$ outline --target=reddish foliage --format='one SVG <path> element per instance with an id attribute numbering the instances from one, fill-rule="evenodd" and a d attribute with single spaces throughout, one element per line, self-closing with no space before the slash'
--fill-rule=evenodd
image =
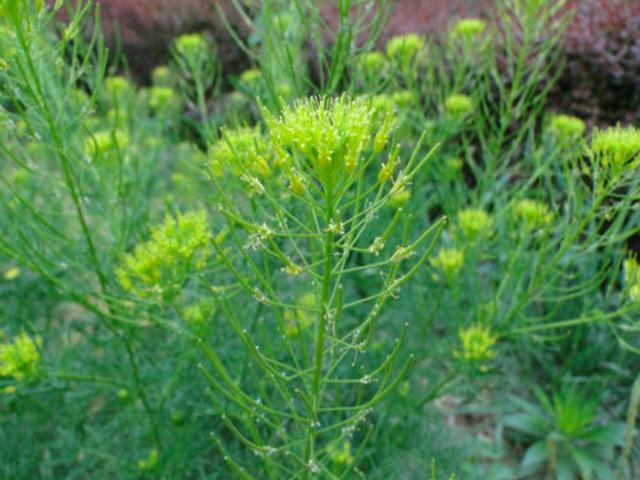
<path id="1" fill-rule="evenodd" d="M 225 66 L 230 66 L 233 72 L 235 66 L 241 66 L 245 61 L 216 10 L 216 3 L 220 6 L 231 22 L 241 31 L 247 29 L 228 0 L 95 0 L 100 7 L 102 24 L 108 44 L 113 49 L 120 46 L 134 75 L 145 80 L 154 66 L 166 62 L 173 39 L 181 34 L 198 31 L 208 31 L 218 46 L 217 54 Z"/>
<path id="2" fill-rule="evenodd" d="M 553 97 L 560 108 L 572 112 L 597 123 L 631 122 L 640 120 L 640 3 L 636 0 L 577 0 L 573 2 L 575 7 L 575 17 L 567 33 L 564 48 L 566 66 Z"/>
<path id="3" fill-rule="evenodd" d="M 566 68 L 550 101 L 557 108 L 574 113 L 595 122 L 640 121 L 640 0 L 571 0 L 571 5 L 576 8 L 576 15 L 567 33 L 564 49 Z M 114 32 L 120 32 L 122 50 L 126 54 L 133 73 L 145 79 L 153 66 L 166 61 L 170 44 L 175 36 L 186 32 L 206 30 L 215 38 L 226 73 L 237 72 L 246 65 L 246 59 L 234 43 L 215 10 L 216 3 L 222 7 L 238 30 L 246 34 L 246 28 L 228 0 L 98 0 L 101 6 L 104 29 L 112 46 L 116 45 Z M 395 0 L 395 5 L 381 41 L 402 33 L 415 32 L 431 35 L 441 33 L 457 18 L 484 16 L 495 0 Z M 337 15 L 334 8 L 326 7 L 323 11 L 331 26 L 337 25 Z"/>

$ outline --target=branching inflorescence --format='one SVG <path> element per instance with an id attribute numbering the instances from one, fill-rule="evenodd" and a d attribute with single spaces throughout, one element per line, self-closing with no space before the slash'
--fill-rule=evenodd
<path id="1" fill-rule="evenodd" d="M 403 220 L 409 226 L 401 208 L 396 210 L 389 225 L 376 225 L 379 212 L 388 207 L 393 196 L 405 189 L 433 151 L 423 156 L 420 143 L 409 161 L 402 165 L 396 147 L 383 157 L 392 135 L 392 117 L 376 118 L 369 102 L 342 96 L 338 98 L 312 98 L 295 103 L 276 116 L 265 112 L 266 132 L 241 130 L 226 131 L 211 150 L 211 179 L 218 188 L 219 208 L 230 228 L 228 239 L 237 248 L 227 249 L 220 243 L 213 243 L 220 261 L 225 264 L 236 282 L 270 312 L 265 321 L 291 341 L 265 348 L 245 327 L 248 323 L 235 300 L 216 295 L 216 302 L 253 357 L 255 365 L 271 382 L 267 398 L 255 399 L 236 382 L 213 349 L 202 343 L 214 370 L 202 369 L 215 391 L 235 403 L 237 407 L 222 416 L 230 431 L 263 458 L 271 478 L 307 478 L 321 472 L 329 475 L 336 467 L 331 459 L 339 445 L 350 445 L 354 433 L 376 404 L 384 398 L 411 367 L 411 357 L 394 373 L 407 325 L 401 326 L 389 355 L 377 366 L 365 371 L 356 359 L 367 350 L 374 334 L 376 322 L 386 302 L 397 295 L 402 285 L 425 263 L 443 227 L 444 218 L 411 240 L 409 227 L 399 243 L 391 241 L 391 234 Z M 350 287 L 363 271 L 377 271 L 380 276 L 379 289 L 371 292 L 356 292 Z M 229 456 L 228 463 L 238 472 L 242 468 Z M 240 192 L 234 194 L 230 187 L 234 181 Z M 369 231 L 379 231 L 371 244 Z M 352 461 L 343 463 L 340 467 L 350 469 Z"/>

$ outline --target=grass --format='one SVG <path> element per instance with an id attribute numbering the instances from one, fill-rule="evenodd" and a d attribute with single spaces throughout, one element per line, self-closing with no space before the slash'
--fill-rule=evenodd
<path id="1" fill-rule="evenodd" d="M 337 1 L 340 23 L 331 36 L 316 3 L 267 1 L 250 9 L 234 4 L 251 28 L 250 42 L 236 37 L 253 67 L 236 77 L 226 74 L 206 33 L 176 38 L 170 63 L 155 69 L 151 86 L 136 86 L 108 55 L 92 2 L 67 5 L 70 20 L 63 25 L 54 20 L 62 4 L 0 0 L 0 299 L 0 477 L 5 478 L 265 478 L 600 479 L 637 477 L 638 339 L 640 272 L 633 248 L 638 236 L 638 129 L 623 125 L 589 131 L 582 120 L 546 110 L 546 97 L 562 69 L 560 42 L 570 16 L 561 2 L 501 1 L 492 19 L 462 19 L 437 40 L 407 34 L 377 48 L 391 5 L 381 0 L 369 11 L 366 2 Z"/>

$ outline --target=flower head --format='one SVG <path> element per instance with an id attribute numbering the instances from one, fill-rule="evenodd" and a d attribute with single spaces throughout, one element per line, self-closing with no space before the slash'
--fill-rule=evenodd
<path id="1" fill-rule="evenodd" d="M 461 359 L 468 362 L 483 363 L 492 360 L 497 355 L 493 349 L 498 338 L 492 334 L 491 329 L 481 324 L 475 324 L 459 331 L 458 335 L 462 349 L 456 352 L 456 356 Z"/>
<path id="2" fill-rule="evenodd" d="M 39 370 L 40 364 L 40 354 L 38 349 L 42 343 L 40 337 L 32 338 L 23 331 L 11 342 L 0 344 L 0 377 L 12 377 L 19 381 L 36 376 Z"/>
<path id="3" fill-rule="evenodd" d="M 168 215 L 162 224 L 152 228 L 149 240 L 136 246 L 133 252 L 124 258 L 116 274 L 122 288 L 143 297 L 158 295 L 164 297 L 177 293 L 191 271 L 203 269 L 209 252 L 210 235 L 205 211 L 197 211 L 179 214 L 175 217 Z"/>
<path id="4" fill-rule="evenodd" d="M 168 67 L 164 65 L 160 65 L 162 66 L 155 67 L 152 72 L 152 82 L 154 86 L 170 87 L 172 83 L 171 73 Z"/>
<path id="5" fill-rule="evenodd" d="M 242 73 L 240 77 L 240 81 L 247 86 L 251 88 L 256 88 L 260 84 L 262 77 L 262 72 L 258 69 L 253 68 L 246 70 Z"/>
<path id="6" fill-rule="evenodd" d="M 631 256 L 624 261 L 624 272 L 625 288 L 627 289 L 630 300 L 634 303 L 640 304 L 640 265 L 635 256 Z"/>
<path id="7" fill-rule="evenodd" d="M 191 60 L 198 58 L 207 53 L 208 49 L 208 39 L 203 33 L 192 33 L 190 34 L 184 34 L 178 37 L 175 42 L 175 49 L 177 53 L 186 59 Z"/>
<path id="8" fill-rule="evenodd" d="M 233 175 L 238 176 L 245 174 L 257 175 L 264 177 L 271 175 L 270 158 L 270 152 L 265 138 L 258 128 L 243 127 L 238 129 L 224 130 L 221 138 L 210 149 L 211 166 L 214 173 L 221 176 L 225 171 L 230 171 Z"/>
<path id="9" fill-rule="evenodd" d="M 480 19 L 474 18 L 470 18 L 466 19 L 462 19 L 455 23 L 451 31 L 454 37 L 459 37 L 469 39 L 482 34 L 486 28 L 486 22 Z"/>
<path id="10" fill-rule="evenodd" d="M 472 112 L 474 108 L 472 99 L 469 96 L 461 94 L 453 94 L 446 98 L 444 103 L 445 111 L 449 114 L 459 117 L 464 116 Z"/>
<path id="11" fill-rule="evenodd" d="M 105 157 L 110 153 L 119 149 L 125 149 L 129 143 L 129 136 L 127 132 L 118 128 L 113 130 L 105 130 L 99 131 L 93 134 L 85 140 L 83 148 L 84 153 L 88 158 Z"/>
<path id="12" fill-rule="evenodd" d="M 296 102 L 290 107 L 286 107 L 279 118 L 267 118 L 271 143 L 278 157 L 286 159 L 291 155 L 302 155 L 315 171 L 324 176 L 328 174 L 351 173 L 356 167 L 363 152 L 371 142 L 374 129 L 372 109 L 364 99 L 350 99 L 346 95 L 334 99 L 324 98 L 311 98 Z"/>
<path id="13" fill-rule="evenodd" d="M 360 56 L 357 61 L 357 68 L 367 77 L 371 77 L 379 75 L 385 68 L 387 64 L 385 56 L 380 51 L 371 51 Z"/>
<path id="14" fill-rule="evenodd" d="M 553 214 L 549 210 L 548 206 L 542 202 L 530 199 L 524 199 L 519 201 L 514 205 L 513 210 L 514 216 L 519 220 L 523 222 L 527 229 L 537 229 L 543 227 L 551 222 L 553 218 Z"/>
<path id="15" fill-rule="evenodd" d="M 627 127 L 616 126 L 602 130 L 598 129 L 594 130 L 592 138 L 591 149 L 592 153 L 598 158 L 603 167 L 612 169 L 617 172 L 621 171 L 626 168 L 635 169 L 640 163 L 640 129 L 631 126 Z"/>
<path id="16" fill-rule="evenodd" d="M 10 281 L 14 280 L 20 276 L 20 269 L 17 267 L 11 267 L 5 271 L 4 274 L 4 279 L 8 281 Z"/>
<path id="17" fill-rule="evenodd" d="M 425 42 L 422 37 L 414 33 L 393 37 L 387 43 L 386 48 L 388 58 L 394 61 L 404 67 L 408 67 L 415 58 L 425 47 Z"/>
<path id="18" fill-rule="evenodd" d="M 549 127 L 551 132 L 558 140 L 570 142 L 580 138 L 584 133 L 586 126 L 584 122 L 579 118 L 573 116 L 562 114 L 556 114 L 551 117 Z"/>
<path id="19" fill-rule="evenodd" d="M 464 251 L 454 248 L 441 248 L 436 257 L 430 260 L 432 266 L 439 269 L 448 277 L 455 277 L 461 269 L 464 263 Z"/>
<path id="20" fill-rule="evenodd" d="M 472 208 L 462 210 L 458 213 L 459 225 L 466 237 L 473 238 L 490 233 L 493 227 L 493 220 L 488 213 L 481 209 Z"/>
<path id="21" fill-rule="evenodd" d="M 176 98 L 174 90 L 170 87 L 160 86 L 154 86 L 150 88 L 149 105 L 151 109 L 158 112 L 167 110 L 176 105 L 177 98 Z"/>
<path id="22" fill-rule="evenodd" d="M 351 450 L 351 445 L 349 441 L 343 441 L 339 443 L 338 442 L 330 444 L 327 449 L 329 457 L 335 464 L 340 465 L 352 465 L 354 460 Z"/>
<path id="23" fill-rule="evenodd" d="M 126 78 L 122 76 L 114 76 L 104 79 L 104 87 L 110 98 L 114 98 L 121 99 L 129 95 L 133 92 L 134 88 L 130 82 Z"/>

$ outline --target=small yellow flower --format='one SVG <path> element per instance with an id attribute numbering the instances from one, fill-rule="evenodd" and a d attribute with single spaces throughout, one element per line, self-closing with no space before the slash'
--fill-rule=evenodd
<path id="1" fill-rule="evenodd" d="M 623 265 L 625 286 L 628 292 L 629 297 L 632 302 L 640 304 L 640 265 L 634 255 L 625 260 Z"/>
<path id="2" fill-rule="evenodd" d="M 418 101 L 418 97 L 414 91 L 410 90 L 399 90 L 391 94 L 391 100 L 396 109 L 396 110 L 400 110 L 410 108 L 415 108 L 415 106 Z"/>
<path id="3" fill-rule="evenodd" d="M 86 139 L 84 143 L 84 154 L 90 158 L 94 158 L 102 156 L 106 156 L 111 152 L 118 149 L 125 149 L 129 143 L 129 136 L 127 132 L 119 129 L 113 130 L 104 130 L 95 133 Z"/>
<path id="4" fill-rule="evenodd" d="M 245 174 L 257 174 L 262 177 L 268 177 L 271 173 L 269 162 L 271 158 L 266 140 L 258 128 L 250 128 L 244 127 L 235 129 L 223 130 L 222 137 L 210 148 L 211 168 L 214 174 L 221 176 L 226 170 L 238 177 Z"/>
<path id="5" fill-rule="evenodd" d="M 464 361 L 480 363 L 486 362 L 495 358 L 496 353 L 493 349 L 497 341 L 497 337 L 493 335 L 488 327 L 480 324 L 476 324 L 460 330 L 458 335 L 461 345 L 461 349 L 456 352 L 456 356 Z"/>
<path id="6" fill-rule="evenodd" d="M 214 312 L 214 309 L 211 303 L 203 300 L 197 303 L 190 305 L 184 309 L 183 316 L 184 320 L 191 328 L 197 332 L 206 332 L 210 324 L 209 320 Z"/>
<path id="7" fill-rule="evenodd" d="M 203 33 L 192 33 L 190 34 L 184 34 L 178 37 L 175 42 L 175 49 L 178 54 L 188 60 L 192 61 L 208 53 L 209 48 L 208 39 Z"/>
<path id="8" fill-rule="evenodd" d="M 446 98 L 444 103 L 445 111 L 449 114 L 454 116 L 461 117 L 470 114 L 474 110 L 473 101 L 469 96 L 461 94 L 453 94 Z"/>
<path id="9" fill-rule="evenodd" d="M 20 276 L 20 269 L 16 267 L 11 267 L 5 271 L 4 276 L 5 280 L 10 281 L 14 280 Z"/>
<path id="10" fill-rule="evenodd" d="M 177 98 L 174 91 L 171 87 L 157 86 L 153 86 L 149 91 L 149 105 L 152 110 L 157 111 L 164 111 L 177 104 Z"/>
<path id="11" fill-rule="evenodd" d="M 162 65 L 153 69 L 152 74 L 152 82 L 154 86 L 165 87 L 170 87 L 172 83 L 171 73 L 168 67 L 164 65 Z"/>
<path id="12" fill-rule="evenodd" d="M 474 18 L 470 18 L 466 19 L 462 19 L 455 23 L 451 31 L 454 37 L 460 37 L 470 39 L 476 36 L 480 35 L 485 32 L 486 26 L 486 22 L 480 19 Z"/>
<path id="13" fill-rule="evenodd" d="M 425 43 L 424 39 L 420 36 L 414 33 L 391 38 L 387 43 L 386 48 L 388 58 L 398 63 L 402 66 L 409 66 L 412 60 L 424 49 Z"/>
<path id="14" fill-rule="evenodd" d="M 486 235 L 490 234 L 493 227 L 493 220 L 488 213 L 481 209 L 472 208 L 462 210 L 458 213 L 459 225 L 466 237 L 471 238 L 475 238 L 481 235 Z"/>
<path id="15" fill-rule="evenodd" d="M 384 70 L 387 64 L 385 56 L 381 52 L 373 51 L 364 54 L 359 57 L 357 61 L 357 66 L 358 70 L 368 77 L 379 76 Z"/>
<path id="16" fill-rule="evenodd" d="M 640 163 L 640 129 L 631 126 L 627 127 L 616 126 L 618 127 L 608 128 L 603 130 L 597 129 L 593 132 L 591 147 L 592 153 L 597 157 L 604 168 L 610 168 L 616 173 L 620 172 L 625 169 L 634 170 Z"/>
<path id="17" fill-rule="evenodd" d="M 373 111 L 364 98 L 353 100 L 344 95 L 335 99 L 323 98 L 311 98 L 296 102 L 290 107 L 286 107 L 279 117 L 267 117 L 271 145 L 276 152 L 284 152 L 303 156 L 314 170 L 319 173 L 323 179 L 330 175 L 342 173 L 351 173 L 357 165 L 364 150 L 371 144 L 374 128 Z"/>
<path id="18" fill-rule="evenodd" d="M 262 77 L 260 70 L 256 69 L 248 69 L 243 72 L 240 77 L 240 81 L 247 86 L 251 88 L 255 88 L 260 84 Z"/>
<path id="19" fill-rule="evenodd" d="M 564 142 L 570 142 L 580 138 L 583 134 L 586 128 L 585 122 L 576 117 L 563 114 L 556 114 L 551 117 L 549 125 L 550 130 L 557 139 Z"/>
<path id="20" fill-rule="evenodd" d="M 327 449 L 329 457 L 335 464 L 340 465 L 347 466 L 352 465 L 354 460 L 351 451 L 351 445 L 349 441 L 344 441 L 340 443 L 333 443 L 329 445 Z"/>
<path id="21" fill-rule="evenodd" d="M 23 331 L 9 343 L 0 344 L 0 377 L 12 377 L 20 381 L 37 375 L 40 365 L 40 354 L 38 349 L 41 345 L 41 339 L 37 337 L 33 339 Z"/>
<path id="22" fill-rule="evenodd" d="M 104 80 L 104 86 L 105 90 L 110 97 L 120 100 L 132 94 L 134 90 L 133 86 L 125 77 L 121 76 L 112 76 L 114 77 L 109 77 Z"/>
<path id="23" fill-rule="evenodd" d="M 513 213 L 518 220 L 522 221 L 527 229 L 538 229 L 547 225 L 552 221 L 553 215 L 546 204 L 542 202 L 530 199 L 523 199 L 516 203 L 513 208 Z"/>
<path id="24" fill-rule="evenodd" d="M 445 162 L 446 166 L 450 171 L 455 172 L 461 171 L 464 165 L 464 161 L 459 157 L 448 157 Z"/>
<path id="25" fill-rule="evenodd" d="M 432 266 L 439 269 L 448 277 L 455 277 L 460 271 L 464 263 L 464 251 L 454 248 L 441 248 L 436 257 L 430 260 Z"/>
<path id="26" fill-rule="evenodd" d="M 172 295 L 178 291 L 190 272 L 203 269 L 209 253 L 211 235 L 209 230 L 205 211 L 180 213 L 175 217 L 167 216 L 162 224 L 152 228 L 150 240 L 136 246 L 133 252 L 124 258 L 121 265 L 116 271 L 117 278 L 122 288 L 142 297 Z"/>
<path id="27" fill-rule="evenodd" d="M 12 395 L 16 393 L 17 391 L 17 390 L 16 386 L 12 385 L 9 385 L 5 387 L 4 386 L 3 393 L 7 395 Z"/>

